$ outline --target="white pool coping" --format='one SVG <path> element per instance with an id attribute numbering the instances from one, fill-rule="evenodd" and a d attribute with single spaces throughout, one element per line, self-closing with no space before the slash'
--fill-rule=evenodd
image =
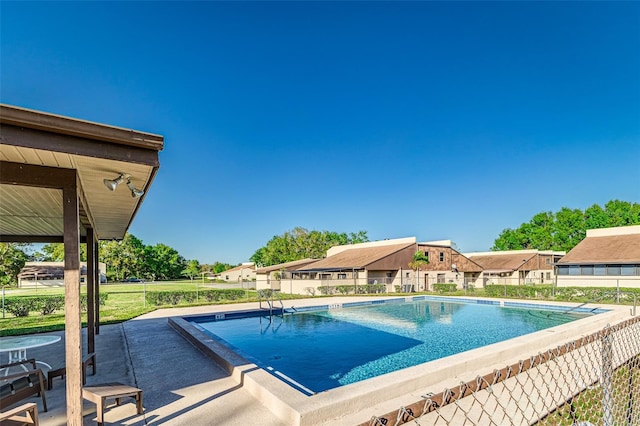
<path id="1" fill-rule="evenodd" d="M 430 391 L 441 391 L 446 387 L 452 387 L 490 372 L 495 368 L 500 368 L 595 332 L 609 325 L 617 324 L 631 316 L 629 306 L 590 304 L 584 307 L 606 309 L 606 312 L 540 331 L 382 375 L 308 396 L 292 387 L 225 346 L 182 317 L 169 318 L 170 325 L 223 368 L 252 395 L 279 417 L 291 425 L 317 425 L 348 417 L 351 424 L 366 422 L 373 415 L 382 415 L 388 410 L 384 403 L 392 400 L 412 403 L 423 393 Z M 578 303 L 569 303 L 525 300 L 445 297 L 442 301 L 478 300 L 496 302 L 502 305 L 521 303 L 528 307 L 557 307 L 561 309 L 574 308 Z M 334 305 L 378 300 L 382 298 L 341 297 L 337 298 L 312 299 L 285 301 L 285 307 L 300 307 Z M 185 317 L 189 318 L 241 311 L 228 305 L 224 311 Z"/>

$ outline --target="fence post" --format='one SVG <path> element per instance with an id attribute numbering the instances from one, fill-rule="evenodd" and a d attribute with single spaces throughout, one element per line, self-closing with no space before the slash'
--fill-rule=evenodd
<path id="1" fill-rule="evenodd" d="M 5 288 L 3 285 L 2 290 L 2 317 L 4 320 L 5 316 Z"/>
<path id="2" fill-rule="evenodd" d="M 633 356 L 627 363 L 629 369 L 628 384 L 628 392 L 627 415 L 627 424 L 632 426 L 633 422 L 633 418 L 634 390 L 634 365 L 636 365 L 636 361 L 638 360 L 638 356 Z"/>
<path id="3" fill-rule="evenodd" d="M 605 334 L 602 338 L 602 348 L 601 352 L 602 356 L 601 377 L 601 385 L 603 392 L 602 402 L 603 418 L 603 424 L 606 426 L 614 426 L 613 411 L 613 390 L 612 386 L 613 376 L 613 357 L 612 338 L 608 326 L 605 330 Z"/>

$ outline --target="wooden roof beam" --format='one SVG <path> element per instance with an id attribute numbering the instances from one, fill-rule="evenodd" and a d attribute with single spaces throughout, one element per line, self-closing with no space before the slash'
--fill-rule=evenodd
<path id="1" fill-rule="evenodd" d="M 41 130 L 19 127 L 3 123 L 0 126 L 0 143 L 7 145 L 84 156 L 140 164 L 155 167 L 159 167 L 158 150 L 124 145 L 102 140 L 89 139 L 91 143 L 87 143 L 87 139 L 72 135 L 56 134 Z"/>

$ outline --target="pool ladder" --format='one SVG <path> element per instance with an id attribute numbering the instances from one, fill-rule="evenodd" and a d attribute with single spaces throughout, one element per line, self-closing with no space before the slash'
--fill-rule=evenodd
<path id="1" fill-rule="evenodd" d="M 258 290 L 258 294 L 259 306 L 260 310 L 269 310 L 269 319 L 271 320 L 274 315 L 278 315 L 283 318 L 285 311 L 283 303 L 279 295 L 279 291 L 267 289 Z M 280 304 L 281 308 L 274 308 L 274 295 L 277 300 Z M 267 308 L 263 308 L 262 304 L 263 298 L 268 306 Z"/>

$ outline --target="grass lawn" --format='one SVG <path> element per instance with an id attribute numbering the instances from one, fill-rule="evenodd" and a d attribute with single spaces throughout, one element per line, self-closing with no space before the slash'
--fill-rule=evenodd
<path id="1" fill-rule="evenodd" d="M 196 291 L 196 285 L 198 290 L 210 290 L 209 286 L 189 281 L 181 281 L 177 282 L 132 283 L 122 284 L 100 284 L 100 294 L 108 294 L 105 304 L 100 307 L 100 323 L 105 324 L 122 322 L 154 310 L 160 307 L 145 303 L 145 292 L 158 291 Z M 38 312 L 32 312 L 26 317 L 15 317 L 6 311 L 0 322 L 0 336 L 19 335 L 64 329 L 64 310 L 58 310 L 51 314 L 45 316 Z M 64 295 L 64 288 L 40 288 L 24 290 L 20 289 L 5 290 L 5 297 L 26 296 Z M 226 303 L 237 303 L 249 301 L 257 301 L 257 294 L 255 290 L 249 290 L 247 299 L 231 301 L 218 301 L 217 304 Z M 212 304 L 204 299 L 195 303 L 176 305 L 178 306 L 191 306 Z M 86 325 L 86 312 L 82 312 L 83 325 Z M 86 295 L 86 286 L 82 286 L 81 293 Z M 161 306 L 162 309 L 171 306 Z"/>
<path id="2" fill-rule="evenodd" d="M 145 302 L 145 292 L 160 291 L 200 291 L 214 288 L 206 284 L 189 280 L 183 281 L 143 283 L 128 283 L 100 284 L 100 294 L 107 294 L 106 302 L 100 308 L 100 324 L 106 324 L 122 322 L 136 317 L 159 308 L 170 308 L 174 305 L 155 306 Z M 64 309 L 43 316 L 40 312 L 32 312 L 26 317 L 15 317 L 7 311 L 0 321 L 0 336 L 22 335 L 64 329 Z M 64 288 L 40 288 L 38 289 L 5 289 L 6 298 L 22 296 L 64 295 Z M 253 302 L 258 300 L 256 290 L 247 290 L 247 297 L 239 300 L 223 300 L 212 303 L 202 299 L 195 303 L 179 303 L 176 307 L 232 303 Z M 484 292 L 480 289 L 468 294 L 463 291 L 459 291 L 450 295 L 465 295 L 484 296 Z M 302 296 L 281 294 L 281 299 L 289 299 L 306 298 L 311 296 Z M 86 312 L 82 312 L 83 325 L 86 326 Z M 81 294 L 86 294 L 86 286 L 82 285 Z M 381 296 L 400 295 L 402 294 L 379 294 Z M 419 293 L 410 293 L 411 297 Z M 328 297 L 317 295 L 313 297 Z"/>

